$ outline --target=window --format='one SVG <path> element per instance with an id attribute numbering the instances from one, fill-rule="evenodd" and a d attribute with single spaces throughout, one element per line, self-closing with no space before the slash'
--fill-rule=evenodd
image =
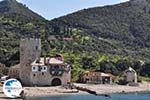
<path id="1" fill-rule="evenodd" d="M 38 46 L 36 46 L 35 49 L 38 50 Z"/>
<path id="2" fill-rule="evenodd" d="M 42 68 L 41 72 L 47 72 L 47 66 L 42 66 Z"/>
<path id="3" fill-rule="evenodd" d="M 44 70 L 46 70 L 46 67 L 44 67 Z"/>
<path id="4" fill-rule="evenodd" d="M 38 66 L 34 65 L 32 67 L 32 72 L 37 72 L 38 70 Z"/>
<path id="5" fill-rule="evenodd" d="M 55 71 L 52 71 L 52 74 L 55 74 Z"/>
<path id="6" fill-rule="evenodd" d="M 22 47 L 20 47 L 21 54 L 23 55 L 24 54 L 23 51 L 24 53 L 24 48 Z"/>
<path id="7" fill-rule="evenodd" d="M 34 77 L 37 75 L 33 74 Z"/>
<path id="8" fill-rule="evenodd" d="M 60 75 L 63 73 L 60 71 L 57 73 Z"/>
<path id="9" fill-rule="evenodd" d="M 42 67 L 40 66 L 38 66 L 38 71 L 41 71 L 42 69 Z"/>
<path id="10" fill-rule="evenodd" d="M 42 72 L 42 75 L 44 75 L 44 72 Z"/>

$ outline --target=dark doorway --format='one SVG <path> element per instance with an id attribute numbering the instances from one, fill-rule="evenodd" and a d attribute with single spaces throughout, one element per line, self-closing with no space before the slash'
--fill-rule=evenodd
<path id="1" fill-rule="evenodd" d="M 57 86 L 61 85 L 61 80 L 58 78 L 54 78 L 52 81 L 52 86 Z"/>

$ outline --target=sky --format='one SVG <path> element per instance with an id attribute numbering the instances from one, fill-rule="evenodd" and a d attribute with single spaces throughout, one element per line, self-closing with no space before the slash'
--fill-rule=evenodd
<path id="1" fill-rule="evenodd" d="M 127 0 L 16 0 L 24 4 L 29 8 L 40 15 L 49 20 L 55 18 L 71 13 L 73 13 L 74 12 L 82 9 L 94 7 L 101 6 L 116 4 L 122 2 L 129 1 Z"/>

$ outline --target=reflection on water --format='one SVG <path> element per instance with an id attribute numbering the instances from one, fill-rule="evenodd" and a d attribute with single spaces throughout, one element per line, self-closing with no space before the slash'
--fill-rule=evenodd
<path id="1" fill-rule="evenodd" d="M 135 93 L 133 94 L 115 94 L 111 95 L 111 99 L 110 97 L 97 96 L 91 95 L 75 95 L 69 96 L 71 95 L 67 96 L 59 96 L 45 97 L 31 97 L 26 100 L 150 100 L 150 94 L 148 93 L 141 93 L 139 94 Z"/>

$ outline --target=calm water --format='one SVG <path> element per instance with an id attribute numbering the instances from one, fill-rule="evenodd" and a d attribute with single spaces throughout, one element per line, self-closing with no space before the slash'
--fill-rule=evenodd
<path id="1" fill-rule="evenodd" d="M 26 99 L 29 100 L 150 100 L 150 93 L 142 93 L 138 94 L 134 93 L 136 94 L 115 94 L 111 95 L 111 98 L 107 97 L 100 96 L 86 95 L 75 95 L 69 96 L 71 95 L 67 96 L 60 96 L 46 97 L 34 97 L 33 99 L 33 97 Z"/>

